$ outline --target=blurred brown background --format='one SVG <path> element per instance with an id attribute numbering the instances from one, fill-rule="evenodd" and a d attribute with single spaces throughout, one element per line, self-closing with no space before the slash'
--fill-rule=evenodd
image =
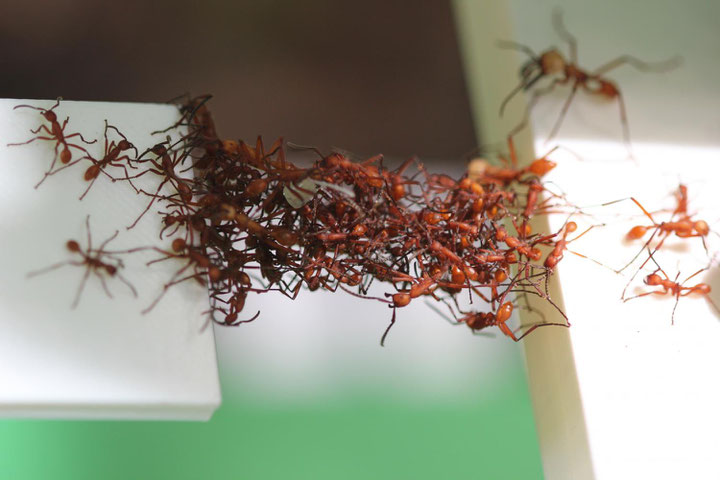
<path id="1" fill-rule="evenodd" d="M 252 140 L 260 133 L 268 140 L 280 135 L 295 142 L 327 148 L 335 146 L 360 154 L 381 153 L 402 158 L 412 154 L 462 163 L 461 155 L 476 146 L 449 1 L 385 1 L 373 0 L 358 2 L 321 0 L 291 1 L 146 1 L 102 2 L 79 0 L 64 2 L 3 2 L 0 24 L 1 97 L 122 101 L 161 102 L 184 93 L 216 95 L 211 104 L 221 135 Z"/>

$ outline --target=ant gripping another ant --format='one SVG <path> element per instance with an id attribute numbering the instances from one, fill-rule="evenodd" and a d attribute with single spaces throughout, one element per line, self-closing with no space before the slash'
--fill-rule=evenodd
<path id="1" fill-rule="evenodd" d="M 93 249 L 90 228 L 90 218 L 89 214 L 86 218 L 87 242 L 87 248 L 83 249 L 75 239 L 67 241 L 66 246 L 69 251 L 80 256 L 82 260 L 69 260 L 60 262 L 40 270 L 27 273 L 28 278 L 50 272 L 66 265 L 83 266 L 86 270 L 72 305 L 73 309 L 77 307 L 82 293 L 89 277 L 92 272 L 99 278 L 104 291 L 110 298 L 114 298 L 106 285 L 105 275 L 113 278 L 117 278 L 126 284 L 136 298 L 137 291 L 119 272 L 124 266 L 122 261 L 116 257 L 117 252 L 110 252 L 105 250 L 106 246 L 117 237 L 119 232 L 116 230 L 114 234 L 103 242 L 97 249 Z"/>
<path id="2" fill-rule="evenodd" d="M 587 93 L 595 97 L 618 101 L 624 140 L 631 158 L 632 153 L 629 128 L 625 104 L 621 91 L 615 83 L 604 76 L 608 72 L 626 64 L 644 72 L 664 72 L 679 67 L 681 60 L 678 56 L 662 62 L 648 63 L 629 55 L 622 55 L 604 64 L 592 71 L 586 71 L 578 66 L 577 40 L 565 27 L 562 21 L 562 12 L 557 9 L 553 13 L 553 24 L 558 35 L 569 44 L 569 59 L 566 59 L 560 51 L 554 48 L 545 51 L 538 55 L 529 47 L 515 42 L 505 41 L 498 42 L 499 47 L 517 50 L 528 55 L 529 59 L 520 70 L 521 82 L 507 96 L 501 103 L 500 114 L 502 116 L 507 105 L 514 96 L 521 91 L 528 91 L 542 79 L 552 77 L 552 81 L 548 86 L 535 90 L 532 94 L 523 120 L 510 134 L 515 134 L 527 125 L 530 111 L 539 98 L 550 93 L 559 85 L 571 85 L 571 91 L 563 105 L 559 116 L 549 134 L 548 141 L 556 135 L 577 92 L 581 88 Z"/>
<path id="3" fill-rule="evenodd" d="M 60 156 L 61 163 L 68 164 L 72 159 L 71 146 L 88 154 L 87 150 L 78 144 L 68 142 L 68 140 L 74 137 L 79 137 L 85 144 L 95 144 L 97 140 L 90 142 L 84 139 L 80 133 L 65 134 L 65 130 L 69 120 L 68 116 L 61 125 L 54 110 L 60 105 L 61 97 L 58 97 L 57 101 L 51 108 L 47 109 L 24 104 L 15 106 L 13 110 L 20 108 L 28 108 L 40 111 L 42 116 L 51 125 L 42 124 L 36 129 L 30 132 L 37 135 L 26 142 L 8 144 L 8 146 L 15 146 L 26 145 L 37 140 L 44 140 L 56 142 L 54 152 L 54 156 L 50 166 L 41 180 L 35 186 L 36 190 L 52 172 L 57 160 L 59 146 L 63 146 Z M 48 136 L 44 136 L 39 132 L 45 132 Z"/>

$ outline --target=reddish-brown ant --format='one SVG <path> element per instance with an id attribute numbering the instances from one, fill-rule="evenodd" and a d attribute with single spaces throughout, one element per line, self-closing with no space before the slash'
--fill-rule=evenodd
<path id="1" fill-rule="evenodd" d="M 693 286 L 684 286 L 689 280 L 701 273 L 708 270 L 707 267 L 699 270 L 685 279 L 683 282 L 678 282 L 680 271 L 672 281 L 660 266 L 655 259 L 653 253 L 648 247 L 649 257 L 655 264 L 657 268 L 654 272 L 646 276 L 644 280 L 645 285 L 662 288 L 659 290 L 654 290 L 642 293 L 628 298 L 624 298 L 625 291 L 622 298 L 624 302 L 634 299 L 650 295 L 665 295 L 670 294 L 675 297 L 675 303 L 672 311 L 671 322 L 674 326 L 674 316 L 680 297 L 696 294 L 703 295 L 713 308 L 720 314 L 720 309 L 709 296 L 711 289 L 710 285 L 704 283 L 700 283 Z M 662 273 L 662 278 L 658 273 Z"/>
<path id="2" fill-rule="evenodd" d="M 112 278 L 117 278 L 127 285 L 135 297 L 137 297 L 137 293 L 135 289 L 119 272 L 124 266 L 122 261 L 116 257 L 116 252 L 110 252 L 105 250 L 106 246 L 117 237 L 119 232 L 115 231 L 113 235 L 107 239 L 95 250 L 92 246 L 92 241 L 90 232 L 89 215 L 86 217 L 87 241 L 87 248 L 84 250 L 76 240 L 71 240 L 67 241 L 66 246 L 71 253 L 80 255 L 83 260 L 77 261 L 71 260 L 60 262 L 43 269 L 29 273 L 27 276 L 32 277 L 57 269 L 66 265 L 83 266 L 86 270 L 77 292 L 76 296 L 72 304 L 73 309 L 77 307 L 83 290 L 91 273 L 94 273 L 100 280 L 103 288 L 108 297 L 112 297 L 105 280 L 105 274 Z M 108 264 L 108 260 L 114 262 Z"/>
<path id="3" fill-rule="evenodd" d="M 77 144 L 67 142 L 74 137 L 79 137 L 85 144 L 94 144 L 97 140 L 90 142 L 86 141 L 79 132 L 68 135 L 64 133 L 69 120 L 68 116 L 61 125 L 58 120 L 54 109 L 58 107 L 62 99 L 60 96 L 51 108 L 47 109 L 24 104 L 15 106 L 13 109 L 24 108 L 28 108 L 40 111 L 45 120 L 50 123 L 50 129 L 46 124 L 42 124 L 30 133 L 37 134 L 42 131 L 46 132 L 48 136 L 38 135 L 25 142 L 8 144 L 8 146 L 16 146 L 29 144 L 37 140 L 46 140 L 56 142 L 54 152 L 54 156 L 50 166 L 43 178 L 35 186 L 37 189 L 53 171 L 58 155 L 58 150 L 61 144 L 63 147 L 60 156 L 61 163 L 68 164 L 72 159 L 72 154 L 69 147 L 73 147 L 87 154 L 86 149 Z"/>
<path id="4" fill-rule="evenodd" d="M 501 117 L 510 100 L 521 91 L 527 91 L 543 78 L 554 77 L 549 86 L 534 92 L 528 106 L 528 111 L 522 123 L 514 129 L 513 134 L 526 126 L 529 111 L 540 96 L 550 93 L 557 85 L 571 85 L 571 91 L 562 108 L 558 119 L 550 132 L 548 140 L 556 135 L 575 95 L 580 88 L 592 95 L 610 100 L 618 100 L 624 139 L 630 152 L 630 136 L 625 105 L 620 91 L 616 84 L 604 77 L 607 72 L 626 64 L 645 72 L 665 72 L 680 65 L 680 59 L 676 57 L 663 62 L 648 63 L 628 55 L 623 55 L 610 61 L 591 72 L 581 69 L 577 63 L 577 40 L 564 28 L 561 10 L 555 10 L 553 14 L 553 24 L 559 36 L 569 44 L 570 50 L 569 62 L 557 49 L 550 49 L 538 55 L 529 47 L 513 42 L 504 41 L 497 44 L 503 48 L 511 48 L 527 54 L 531 59 L 521 68 L 521 83 L 511 91 L 501 104 L 500 111 Z"/>
<path id="5" fill-rule="evenodd" d="M 172 251 L 168 251 L 153 247 L 149 248 L 165 255 L 160 258 L 146 263 L 148 265 L 174 258 L 187 260 L 186 264 L 175 272 L 168 283 L 164 285 L 162 291 L 150 305 L 142 311 L 143 315 L 149 313 L 160 301 L 171 287 L 186 281 L 193 279 L 203 285 L 207 285 L 206 278 L 215 281 L 219 280 L 221 276 L 221 269 L 215 266 L 209 256 L 204 252 L 202 247 L 196 247 L 188 244 L 184 239 L 176 238 L 171 245 Z M 128 253 L 150 249 L 147 247 L 142 247 L 125 251 Z M 193 269 L 193 273 L 184 277 L 182 276 L 191 266 Z"/>
<path id="6" fill-rule="evenodd" d="M 120 178 L 123 180 L 130 180 L 143 176 L 148 173 L 152 173 L 157 175 L 163 177 L 154 194 L 150 195 L 152 198 L 148 205 L 132 224 L 126 228 L 131 230 L 149 210 L 155 201 L 163 186 L 168 182 L 172 184 L 184 202 L 190 202 L 193 196 L 192 181 L 179 177 L 175 170 L 190 153 L 186 151 L 179 152 L 175 151 L 171 159 L 170 152 L 175 145 L 169 148 L 162 143 L 153 146 L 149 151 L 160 158 L 160 162 L 154 159 L 150 158 L 143 160 L 139 159 L 134 162 L 141 163 L 149 162 L 155 168 L 149 168 L 138 174 L 131 177 Z"/>
<path id="7" fill-rule="evenodd" d="M 649 246 L 657 234 L 660 238 L 657 245 L 653 248 L 653 252 L 658 251 L 662 246 L 667 238 L 674 234 L 680 238 L 688 238 L 699 237 L 707 252 L 707 246 L 705 242 L 705 237 L 711 232 L 708 223 L 703 220 L 693 220 L 687 213 L 687 188 L 681 184 L 677 196 L 678 202 L 678 206 L 673 213 L 673 217 L 677 214 L 681 215 L 679 219 L 661 222 L 656 222 L 652 215 L 638 200 L 633 197 L 628 198 L 640 208 L 644 215 L 648 217 L 653 224 L 649 226 L 638 225 L 631 228 L 626 235 L 627 240 L 637 240 L 642 238 L 649 230 L 653 230 L 653 232 L 647 241 L 634 257 L 623 267 L 617 271 L 618 273 L 623 271 L 635 261 L 645 248 Z M 650 258 L 649 256 L 640 267 L 641 270 Z M 609 205 L 626 199 L 621 199 L 603 205 Z"/>

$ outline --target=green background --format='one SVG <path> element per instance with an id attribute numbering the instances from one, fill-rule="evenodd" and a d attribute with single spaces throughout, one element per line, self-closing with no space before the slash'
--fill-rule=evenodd
<path id="1" fill-rule="evenodd" d="M 381 394 L 330 399 L 326 402 L 292 406 L 267 406 L 232 396 L 224 398 L 224 404 L 209 423 L 177 422 L 123 422 L 3 421 L 0 425 L 0 477 L 21 479 L 76 479 L 93 478 L 116 479 L 214 479 L 237 478 L 277 479 L 446 478 L 531 479 L 542 478 L 539 454 L 525 379 L 521 369 L 508 374 L 502 385 L 480 402 L 469 399 L 449 405 L 438 404 L 410 405 L 390 401 Z"/>

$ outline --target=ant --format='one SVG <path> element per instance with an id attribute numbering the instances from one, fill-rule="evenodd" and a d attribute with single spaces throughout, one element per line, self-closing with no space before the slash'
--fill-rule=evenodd
<path id="1" fill-rule="evenodd" d="M 518 342 L 538 328 L 546 326 L 560 326 L 568 328 L 569 324 L 559 323 L 541 323 L 533 325 L 526 331 L 519 336 L 514 333 L 507 324 L 513 312 L 514 307 L 511 301 L 504 301 L 506 292 L 499 301 L 500 305 L 496 312 L 464 312 L 460 310 L 458 305 L 458 312 L 464 316 L 457 318 L 454 311 L 449 303 L 443 301 L 448 307 L 453 315 L 456 319 L 456 324 L 464 323 L 476 334 L 482 330 L 496 325 L 504 335 L 512 339 L 513 341 Z M 457 307 L 457 299 L 453 298 L 455 302 Z"/>
<path id="2" fill-rule="evenodd" d="M 651 226 L 637 225 L 630 229 L 626 235 L 627 240 L 640 240 L 651 228 L 653 232 L 647 241 L 630 262 L 616 272 L 622 272 L 635 261 L 645 248 L 649 246 L 657 234 L 661 237 L 658 244 L 654 247 L 653 252 L 659 251 L 667 238 L 673 234 L 680 238 L 700 237 L 707 253 L 707 246 L 705 238 L 710 232 L 709 224 L 703 220 L 693 220 L 687 212 L 687 187 L 681 184 L 677 193 L 678 207 L 674 210 L 670 220 L 658 224 L 648 210 L 644 208 L 636 198 L 630 196 L 629 200 L 633 201 L 652 222 Z M 607 203 L 602 205 L 608 205 L 628 199 L 623 199 Z M 673 221 L 674 215 L 681 215 L 677 221 Z M 641 270 L 649 259 L 640 266 Z"/>
<path id="3" fill-rule="evenodd" d="M 8 144 L 8 146 L 17 146 L 29 144 L 37 140 L 44 140 L 55 141 L 54 157 L 50 167 L 43 177 L 41 181 L 36 184 L 34 188 L 38 188 L 52 172 L 57 160 L 58 149 L 62 143 L 63 148 L 60 154 L 60 162 L 67 165 L 72 159 L 71 146 L 87 153 L 86 149 L 79 145 L 67 142 L 70 138 L 79 137 L 85 144 L 95 144 L 97 140 L 90 142 L 86 141 L 79 132 L 68 135 L 65 134 L 65 129 L 69 120 L 68 116 L 61 125 L 57 119 L 57 115 L 53 110 L 59 106 L 63 97 L 58 97 L 56 103 L 49 109 L 42 108 L 24 104 L 15 106 L 13 110 L 20 108 L 28 108 L 40 111 L 45 120 L 51 125 L 49 129 L 47 125 L 42 124 L 30 133 L 37 134 L 42 131 L 46 132 L 49 136 L 38 135 L 25 142 Z"/>
<path id="4" fill-rule="evenodd" d="M 515 133 L 521 130 L 528 122 L 529 111 L 540 97 L 549 93 L 558 85 L 571 85 L 571 91 L 564 103 L 559 116 L 550 133 L 548 140 L 552 139 L 558 132 L 574 97 L 580 88 L 591 95 L 609 100 L 618 100 L 624 139 L 632 158 L 630 136 L 625 104 L 619 87 L 612 81 L 604 77 L 607 72 L 626 64 L 644 72 L 663 72 L 676 68 L 682 60 L 677 56 L 663 62 L 648 63 L 628 55 L 622 55 L 589 72 L 579 67 L 577 63 L 577 39 L 567 31 L 562 21 L 562 12 L 556 9 L 553 14 L 553 24 L 558 35 L 569 44 L 570 55 L 569 62 L 557 48 L 547 50 L 538 55 L 529 47 L 514 42 L 504 41 L 498 43 L 499 47 L 514 49 L 526 54 L 531 58 L 522 66 L 520 74 L 521 83 L 511 91 L 501 104 L 500 115 L 502 116 L 507 105 L 514 96 L 521 91 L 527 91 L 543 78 L 554 77 L 550 85 L 534 92 L 528 105 L 524 120 L 512 131 Z"/>
<path id="5" fill-rule="evenodd" d="M 186 264 L 175 272 L 168 283 L 165 284 L 162 291 L 150 305 L 140 313 L 147 314 L 157 305 L 171 287 L 191 279 L 195 279 L 199 284 L 206 285 L 205 277 L 209 278 L 211 282 L 219 281 L 222 274 L 220 269 L 214 265 L 210 257 L 204 251 L 203 247 L 199 247 L 188 244 L 183 238 L 175 238 L 171 244 L 171 251 L 162 250 L 156 247 L 149 248 L 165 255 L 160 258 L 146 263 L 149 265 L 173 258 L 187 260 Z M 141 247 L 127 251 L 127 253 L 148 249 L 148 247 Z M 183 277 L 182 274 L 192 267 L 193 273 Z"/>
<path id="6" fill-rule="evenodd" d="M 91 273 L 93 273 L 100 279 L 103 289 L 109 298 L 113 298 L 107 286 L 104 275 L 105 274 L 111 277 L 116 277 L 128 286 L 135 297 L 137 297 L 137 291 L 118 271 L 124 267 L 123 262 L 115 256 L 117 252 L 110 252 L 105 250 L 106 246 L 117 237 L 119 232 L 116 230 L 114 234 L 103 242 L 98 249 L 92 249 L 92 241 L 90 231 L 89 214 L 86 218 L 87 242 L 87 248 L 84 250 L 76 240 L 70 240 L 66 242 L 66 247 L 71 253 L 80 255 L 83 259 L 77 261 L 69 260 L 61 262 L 40 270 L 31 272 L 27 274 L 28 278 L 43 274 L 67 265 L 84 266 L 86 270 L 72 305 L 73 309 L 77 307 L 83 290 Z M 114 262 L 109 264 L 106 258 Z"/>
<path id="7" fill-rule="evenodd" d="M 657 267 L 655 271 L 645 277 L 644 281 L 645 285 L 662 288 L 662 290 L 653 290 L 646 292 L 627 298 L 622 297 L 623 302 L 650 295 L 663 295 L 670 294 L 676 298 L 671 317 L 671 324 L 674 325 L 674 316 L 680 298 L 695 293 L 705 296 L 706 300 L 712 305 L 716 312 L 720 313 L 720 309 L 709 296 L 711 289 L 710 285 L 704 283 L 700 283 L 693 286 L 684 286 L 689 280 L 708 269 L 708 267 L 699 270 L 685 279 L 683 282 L 678 282 L 680 271 L 672 281 L 660 266 L 655 259 L 653 253 L 648 247 L 649 257 Z M 658 272 L 662 273 L 663 277 L 659 276 Z"/>
<path id="8" fill-rule="evenodd" d="M 53 174 L 63 170 L 71 166 L 84 159 L 88 159 L 92 162 L 91 166 L 87 168 L 84 174 L 84 180 L 90 182 L 84 193 L 78 199 L 83 200 L 90 190 L 99 176 L 101 172 L 107 176 L 115 183 L 116 179 L 108 174 L 105 170 L 105 166 L 112 166 L 122 168 L 125 172 L 126 177 L 130 177 L 125 165 L 121 161 L 126 160 L 131 168 L 137 168 L 131 165 L 131 158 L 127 155 L 120 154 L 129 150 L 135 150 L 135 156 L 139 155 L 137 149 L 133 144 L 128 141 L 126 136 L 119 131 L 116 127 L 108 124 L 106 119 L 105 124 L 104 136 L 105 140 L 104 149 L 104 157 L 98 160 L 88 155 L 66 165 L 51 173 Z M 112 129 L 123 139 L 118 142 L 112 141 L 108 142 L 108 129 Z M 129 181 L 132 186 L 138 194 L 139 190 Z"/>
<path id="9" fill-rule="evenodd" d="M 193 181 L 180 177 L 175 170 L 190 153 L 186 151 L 182 152 L 174 151 L 172 159 L 170 153 L 175 145 L 170 146 L 170 148 L 166 147 L 165 143 L 169 143 L 169 138 L 167 141 L 156 145 L 149 149 L 146 153 L 150 152 L 159 157 L 160 163 L 155 159 L 150 158 L 143 160 L 136 160 L 136 163 L 151 163 L 152 167 L 138 174 L 131 177 L 127 176 L 121 180 L 129 180 L 134 179 L 150 173 L 163 177 L 154 194 L 147 194 L 152 197 L 148 205 L 130 226 L 125 228 L 129 230 L 136 226 L 139 221 L 149 210 L 154 203 L 163 186 L 168 182 L 175 187 L 183 202 L 187 203 L 191 201 L 193 196 L 193 189 L 187 184 Z"/>
<path id="10" fill-rule="evenodd" d="M 85 172 L 84 177 L 85 181 L 90 181 L 90 184 L 85 191 L 79 198 L 80 201 L 85 197 L 95 182 L 101 172 L 111 178 L 114 183 L 115 179 L 105 172 L 104 167 L 111 166 L 123 168 L 127 178 L 129 175 L 126 166 L 120 161 L 125 160 L 131 168 L 136 168 L 131 165 L 131 159 L 127 154 L 123 155 L 120 154 L 129 150 L 134 150 L 137 157 L 138 150 L 116 127 L 108 124 L 107 120 L 105 120 L 105 130 L 104 135 L 105 139 L 104 156 L 102 159 L 98 160 L 88 157 L 93 163 Z M 108 140 L 107 133 L 109 128 L 113 130 L 123 139 L 118 142 L 112 141 L 108 144 Z M 131 185 L 137 194 L 139 192 L 130 181 Z"/>

